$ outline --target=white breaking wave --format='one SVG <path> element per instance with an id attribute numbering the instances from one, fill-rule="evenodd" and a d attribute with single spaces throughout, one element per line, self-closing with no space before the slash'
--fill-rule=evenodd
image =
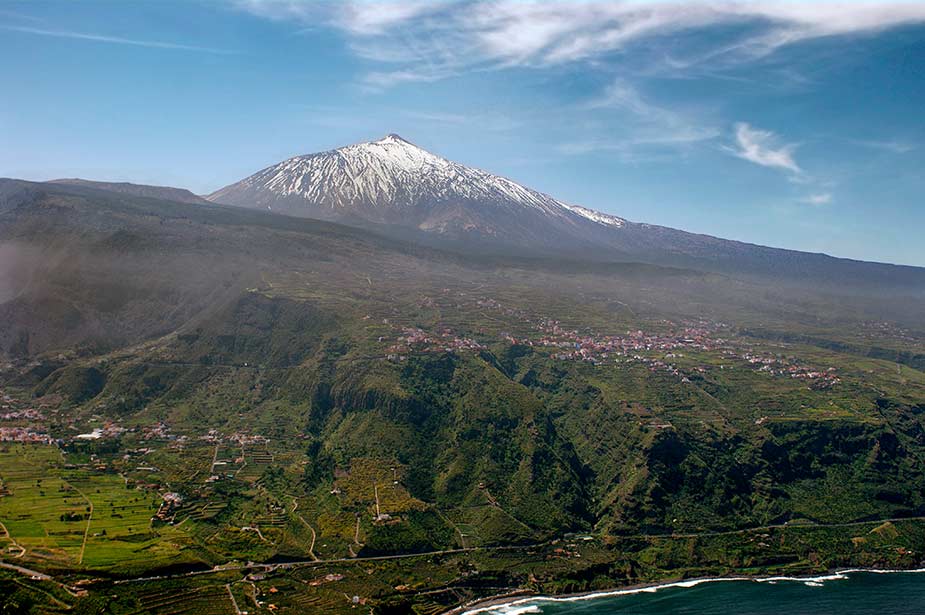
<path id="1" fill-rule="evenodd" d="M 499 604 L 475 608 L 463 611 L 461 615 L 491 614 L 496 615 L 519 615 L 525 613 L 542 613 L 541 604 L 546 603 L 568 603 L 644 593 L 655 593 L 661 590 L 671 588 L 690 588 L 707 583 L 742 581 L 775 584 L 781 582 L 798 582 L 810 587 L 822 587 L 826 581 L 844 580 L 852 573 L 894 574 L 901 573 L 925 573 L 925 568 L 906 570 L 857 569 L 840 570 L 824 575 L 809 577 L 787 576 L 761 577 L 721 577 L 696 579 L 666 583 L 636 588 L 611 590 L 570 596 L 538 596 L 522 598 Z"/>
<path id="2" fill-rule="evenodd" d="M 521 615 L 533 613 L 542 613 L 542 609 L 537 605 L 520 606 L 511 604 L 513 605 L 503 605 L 498 607 L 498 609 L 490 611 L 499 615 Z"/>

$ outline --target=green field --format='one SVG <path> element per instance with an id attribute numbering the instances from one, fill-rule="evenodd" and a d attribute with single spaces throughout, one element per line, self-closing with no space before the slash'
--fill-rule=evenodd
<path id="1" fill-rule="evenodd" d="M 180 550 L 171 540 L 172 531 L 154 531 L 151 527 L 151 518 L 161 500 L 157 494 L 126 488 L 125 481 L 120 476 L 91 469 L 69 467 L 60 451 L 55 447 L 36 445 L 13 445 L 0 452 L 0 475 L 10 493 L 0 499 L 0 519 L 8 531 L 8 553 L 24 561 L 39 560 L 52 567 L 72 567 L 78 569 L 145 569 L 177 560 Z M 15 553 L 17 544 L 25 552 Z"/>

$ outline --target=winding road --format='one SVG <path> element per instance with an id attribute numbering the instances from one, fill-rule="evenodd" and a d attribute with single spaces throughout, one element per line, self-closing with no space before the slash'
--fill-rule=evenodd
<path id="1" fill-rule="evenodd" d="M 549 545 L 552 541 L 520 545 L 482 546 L 429 551 L 425 552 L 375 556 L 301 560 L 277 564 L 257 563 L 223 566 L 217 566 L 212 569 L 167 575 L 161 575 L 114 580 L 114 584 L 129 584 L 149 581 L 164 580 L 241 571 L 256 570 L 271 572 L 302 567 L 311 567 L 332 564 L 371 561 L 381 561 L 428 557 L 478 552 L 514 551 L 532 549 Z M 677 534 L 638 534 L 622 536 L 624 538 L 657 538 L 678 539 L 729 535 L 785 528 L 816 529 L 872 525 L 892 522 L 925 521 L 925 516 L 895 518 L 827 524 L 776 524 L 758 527 L 724 531 Z M 58 582 L 49 575 L 20 566 L 0 561 L 0 567 L 16 571 L 36 579 Z"/>

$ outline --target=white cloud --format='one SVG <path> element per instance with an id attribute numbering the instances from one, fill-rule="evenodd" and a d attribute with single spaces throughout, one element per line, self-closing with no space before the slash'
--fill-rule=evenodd
<path id="1" fill-rule="evenodd" d="M 239 9 L 266 19 L 291 21 L 306 25 L 330 24 L 333 13 L 332 7 L 324 4 L 305 2 L 297 0 L 235 0 L 234 5 Z"/>
<path id="2" fill-rule="evenodd" d="M 803 171 L 795 161 L 792 154 L 797 145 L 791 144 L 777 145 L 778 139 L 772 132 L 754 128 L 747 123 L 741 122 L 735 125 L 735 147 L 727 147 L 726 149 L 738 157 L 756 164 L 767 167 L 785 170 L 798 175 L 802 175 Z"/>
<path id="3" fill-rule="evenodd" d="M 719 134 L 718 130 L 694 115 L 661 106 L 644 97 L 635 86 L 624 79 L 616 79 L 599 96 L 582 106 L 582 110 L 593 110 L 620 115 L 618 121 L 611 123 L 619 128 L 620 134 L 597 135 L 593 138 L 568 142 L 559 147 L 560 152 L 571 154 L 580 154 L 595 151 L 607 151 L 618 152 L 627 160 L 650 160 L 663 158 L 652 150 L 680 150 L 701 142 L 716 138 Z"/>
<path id="4" fill-rule="evenodd" d="M 365 35 L 375 35 L 385 33 L 392 27 L 440 10 L 439 2 L 419 1 L 346 3 L 343 13 L 337 17 L 336 24 L 356 34 Z"/>
<path id="5" fill-rule="evenodd" d="M 219 54 L 233 54 L 233 51 L 215 48 L 183 44 L 159 41 L 135 39 L 71 31 L 52 30 L 20 26 L 10 26 L 2 25 L 0 29 L 42 36 L 73 39 L 86 41 L 164 49 L 201 52 Z"/>
<path id="6" fill-rule="evenodd" d="M 43 23 L 46 21 L 44 19 L 30 15 L 25 14 L 14 11 L 4 10 L 0 10 L 0 16 L 21 21 L 25 21 L 33 23 Z"/>
<path id="7" fill-rule="evenodd" d="M 427 71 L 420 71 L 412 69 L 403 70 L 385 71 L 376 71 L 368 73 L 363 80 L 363 84 L 374 90 L 381 88 L 387 88 L 407 83 L 436 81 L 441 78 L 441 74 L 437 74 Z"/>
<path id="8" fill-rule="evenodd" d="M 617 107 L 626 109 L 639 116 L 648 117 L 664 117 L 673 113 L 655 105 L 642 97 L 637 88 L 624 79 L 616 79 L 603 91 L 602 95 L 588 103 L 588 108 L 600 108 Z"/>
<path id="9" fill-rule="evenodd" d="M 824 205 L 832 203 L 832 193 L 819 193 L 811 194 L 801 199 L 801 202 L 812 205 Z"/>
<path id="10" fill-rule="evenodd" d="M 337 3 L 313 3 L 294 0 L 239 0 L 238 7 L 260 16 L 294 21 L 303 26 L 327 25 L 347 32 L 355 52 L 370 60 L 401 65 L 376 77 L 380 84 L 440 79 L 462 71 L 519 66 L 544 66 L 599 59 L 644 43 L 664 41 L 666 36 L 707 29 L 716 26 L 743 26 L 734 40 L 726 38 L 707 49 L 674 49 L 678 54 L 654 53 L 666 65 L 689 69 L 692 65 L 729 66 L 764 57 L 785 46 L 820 37 L 866 34 L 901 25 L 925 22 L 925 2 L 832 1 L 798 2 L 784 0 L 756 2 L 647 2 L 639 0 L 608 2 L 597 0 L 553 1 L 527 0 L 476 0 L 472 2 L 374 1 L 360 0 Z"/>
<path id="11" fill-rule="evenodd" d="M 893 2 L 872 0 L 799 2 L 794 0 L 733 1 L 613 0 L 434 0 L 345 0 L 341 2 L 314 2 L 295 0 L 236 0 L 237 7 L 260 17 L 291 22 L 295 28 L 333 28 L 342 31 L 351 50 L 369 63 L 368 71 L 360 80 L 365 88 L 376 90 L 445 79 L 467 72 L 500 70 L 513 67 L 548 68 L 581 62 L 625 75 L 589 106 L 603 112 L 622 109 L 632 121 L 618 134 L 599 134 L 562 145 L 560 150 L 575 152 L 598 150 L 626 151 L 642 148 L 681 148 L 718 137 L 717 122 L 704 121 L 702 115 L 665 108 L 648 101 L 627 83 L 642 76 L 694 77 L 701 75 L 745 80 L 749 76 L 728 70 L 761 60 L 788 46 L 823 37 L 868 35 L 898 26 L 925 23 L 925 2 Z M 735 155 L 758 164 L 787 171 L 794 182 L 809 182 L 793 157 L 795 145 L 777 145 L 773 135 L 746 125 L 737 129 Z M 803 76 L 775 68 L 781 81 L 802 83 Z"/>
<path id="12" fill-rule="evenodd" d="M 242 10 L 264 18 L 280 21 L 288 21 L 311 27 L 322 25 L 335 27 L 359 36 L 368 36 L 381 34 L 393 26 L 400 25 L 421 16 L 441 9 L 441 3 L 422 0 L 319 2 L 307 0 L 235 0 L 234 4 Z"/>

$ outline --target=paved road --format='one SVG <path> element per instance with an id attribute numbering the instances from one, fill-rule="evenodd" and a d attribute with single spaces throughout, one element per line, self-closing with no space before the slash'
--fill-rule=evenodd
<path id="1" fill-rule="evenodd" d="M 235 598 L 232 591 L 230 584 L 226 584 L 225 587 L 226 590 L 232 605 L 235 611 L 236 615 L 242 615 L 242 611 L 239 608 Z"/>
<path id="2" fill-rule="evenodd" d="M 925 521 L 925 516 L 917 516 L 915 517 L 892 518 L 886 519 L 826 524 L 810 523 L 789 523 L 775 524 L 753 528 L 708 532 L 673 534 L 660 534 L 632 535 L 628 538 L 648 537 L 685 538 L 711 537 L 753 532 L 764 530 L 785 528 L 790 529 L 810 528 L 814 529 L 851 527 L 892 522 L 915 521 Z"/>
<path id="3" fill-rule="evenodd" d="M 20 566 L 11 564 L 4 562 L 0 562 L 0 568 L 3 568 L 15 571 L 37 580 L 46 580 L 50 581 L 54 579 L 46 574 Z"/>
<path id="4" fill-rule="evenodd" d="M 168 575 L 162 575 L 116 580 L 114 584 L 124 584 L 216 574 L 227 572 L 260 571 L 270 572 L 301 567 L 314 567 L 332 564 L 392 560 L 439 556 L 477 552 L 524 550 L 549 545 L 550 541 L 523 545 L 513 545 L 459 548 L 416 553 L 375 556 L 304 560 L 275 564 L 257 563 L 223 566 L 218 566 L 212 569 Z M 828 524 L 779 524 L 735 530 L 681 534 L 646 534 L 626 535 L 625 538 L 690 538 L 729 535 L 784 528 L 801 529 L 799 528 L 814 529 L 861 526 L 892 522 L 925 521 L 925 516 L 896 518 Z M 19 566 L 0 561 L 0 567 L 14 570 L 38 579 L 55 581 L 51 576 Z"/>
<path id="5" fill-rule="evenodd" d="M 311 560 L 304 560 L 275 564 L 256 563 L 240 565 L 220 566 L 211 569 L 171 575 L 154 576 L 115 580 L 114 584 L 124 584 L 157 580 L 163 580 L 240 571 L 255 570 L 270 572 L 300 567 L 319 566 L 341 563 L 350 563 L 368 561 L 377 561 L 416 558 L 457 554 L 480 551 L 505 551 L 520 550 L 542 546 L 549 544 L 549 542 L 524 545 L 510 545 L 486 547 L 474 547 L 392 555 L 338 558 Z"/>

